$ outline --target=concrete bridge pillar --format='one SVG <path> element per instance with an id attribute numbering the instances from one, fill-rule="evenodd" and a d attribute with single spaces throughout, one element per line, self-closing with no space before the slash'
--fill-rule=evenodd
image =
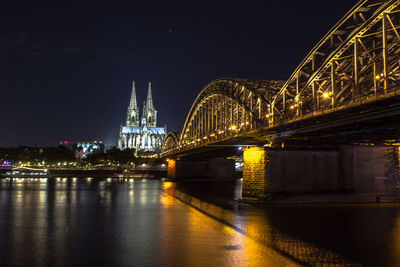
<path id="1" fill-rule="evenodd" d="M 204 178 L 204 177 L 220 179 L 235 179 L 235 164 L 234 160 L 228 159 L 218 159 L 196 160 L 178 160 L 170 159 L 168 162 L 168 170 L 167 174 L 168 178 L 174 179 L 187 178 Z"/>
<path id="2" fill-rule="evenodd" d="M 243 177 L 242 194 L 242 198 L 264 198 L 265 196 L 268 171 L 267 173 L 268 163 L 268 154 L 263 147 L 252 147 L 248 148 L 243 148 Z"/>
<path id="3" fill-rule="evenodd" d="M 167 176 L 169 178 L 175 178 L 176 168 L 176 160 L 172 159 L 168 159 Z"/>
<path id="4" fill-rule="evenodd" d="M 315 150 L 272 150 L 262 147 L 254 147 L 243 149 L 243 181 L 242 198 L 262 198 L 279 196 L 278 198 L 306 195 L 331 195 L 338 194 L 348 196 L 352 195 L 356 200 L 359 195 L 369 195 L 372 200 L 377 196 L 399 194 L 399 148 L 387 146 L 364 146 L 353 145 L 340 147 L 334 150 L 325 150 L 321 151 Z"/>

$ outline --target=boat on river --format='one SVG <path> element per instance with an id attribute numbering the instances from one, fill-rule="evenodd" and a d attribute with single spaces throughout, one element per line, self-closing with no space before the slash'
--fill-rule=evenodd
<path id="1" fill-rule="evenodd" d="M 155 176 L 151 174 L 145 173 L 138 173 L 132 170 L 125 170 L 121 173 L 115 175 L 119 178 L 130 179 L 150 179 L 155 178 Z"/>
<path id="2" fill-rule="evenodd" d="M 47 169 L 41 169 L 26 167 L 16 167 L 6 172 L 1 174 L 2 177 L 11 178 L 42 178 L 50 176 Z"/>

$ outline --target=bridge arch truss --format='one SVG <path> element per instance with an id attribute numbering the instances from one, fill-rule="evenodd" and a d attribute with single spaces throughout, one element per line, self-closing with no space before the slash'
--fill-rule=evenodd
<path id="1" fill-rule="evenodd" d="M 363 99 L 383 95 L 398 87 L 400 74 L 399 65 L 400 38 L 399 31 L 400 25 L 399 2 L 394 0 L 388 1 L 373 1 L 363 0 L 358 3 L 338 22 L 310 52 L 293 73 L 273 99 L 272 108 L 274 124 L 279 124 L 295 119 L 301 119 L 308 115 L 312 114 L 321 110 L 342 108 L 359 103 Z"/>
<path id="2" fill-rule="evenodd" d="M 400 92 L 400 0 L 361 0 L 327 33 L 309 53 L 286 81 L 273 81 L 238 79 L 218 79 L 210 83 L 199 93 L 190 110 L 181 133 L 174 148 L 171 139 L 165 139 L 169 143 L 162 147 L 164 155 L 177 150 L 187 150 L 252 132 L 261 129 L 267 130 L 299 120 L 378 100 Z"/>
<path id="3" fill-rule="evenodd" d="M 279 90 L 283 83 L 280 81 L 256 81 L 241 79 L 218 79 L 207 85 L 200 93 L 194 102 L 187 117 L 180 137 L 179 144 L 180 147 L 197 146 L 200 144 L 216 141 L 243 133 L 262 126 L 267 118 L 263 115 L 270 112 L 272 98 Z"/>
<path id="4" fill-rule="evenodd" d="M 170 151 L 179 146 L 179 141 L 180 133 L 173 132 L 169 132 L 165 138 L 162 147 L 162 151 Z"/>

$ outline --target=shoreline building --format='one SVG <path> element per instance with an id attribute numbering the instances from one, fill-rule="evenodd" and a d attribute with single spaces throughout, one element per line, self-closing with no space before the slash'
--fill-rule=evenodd
<path id="1" fill-rule="evenodd" d="M 76 159 L 81 159 L 85 158 L 90 154 L 96 151 L 97 150 L 104 150 L 105 147 L 102 141 L 95 140 L 93 141 L 60 141 L 59 144 L 60 146 L 64 146 L 74 152 L 74 155 Z"/>
<path id="2" fill-rule="evenodd" d="M 166 126 L 162 127 L 157 127 L 157 111 L 154 107 L 153 103 L 151 87 L 151 82 L 148 83 L 148 87 L 147 98 L 143 105 L 143 110 L 141 120 L 139 120 L 139 109 L 137 103 L 135 86 L 135 82 L 133 81 L 131 97 L 127 112 L 126 120 L 125 124 L 121 126 L 118 142 L 118 147 L 121 149 L 131 148 L 137 151 L 142 151 L 159 152 L 167 132 Z"/>

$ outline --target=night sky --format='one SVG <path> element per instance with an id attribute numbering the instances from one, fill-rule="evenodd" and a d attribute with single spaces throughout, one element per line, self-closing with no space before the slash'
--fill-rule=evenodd
<path id="1" fill-rule="evenodd" d="M 170 1 L 130 1 L 123 5 L 115 2 L 87 1 L 81 2 L 43 6 L 27 5 L 20 1 L 12 6 L 3 3 L 0 13 L 0 63 L 1 117 L 0 146 L 33 145 L 57 145 L 60 140 L 80 141 L 89 140 L 103 140 L 106 145 L 116 145 L 120 126 L 125 119 L 132 83 L 135 79 L 140 112 L 147 92 L 147 81 L 152 82 L 154 104 L 158 112 L 159 126 L 166 124 L 169 131 L 180 131 L 192 103 L 202 88 L 214 79 L 228 77 L 274 80 L 286 80 L 305 56 L 321 38 L 357 1 L 344 0 L 330 1 L 216 1 L 186 1 L 181 3 Z"/>

